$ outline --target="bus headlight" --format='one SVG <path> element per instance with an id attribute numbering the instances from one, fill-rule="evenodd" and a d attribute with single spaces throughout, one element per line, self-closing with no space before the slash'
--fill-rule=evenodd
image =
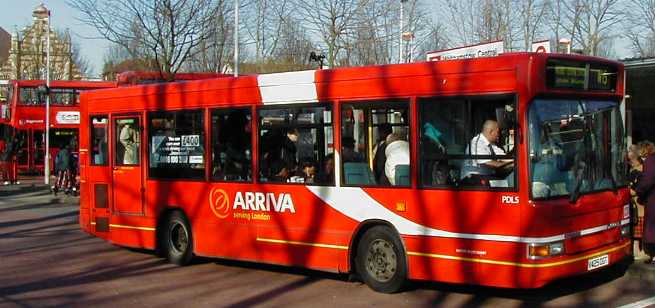
<path id="1" fill-rule="evenodd" d="M 528 244 L 528 258 L 533 259 L 538 259 L 552 257 L 564 254 L 564 242 L 551 242 L 553 243 L 539 244 Z"/>
<path id="2" fill-rule="evenodd" d="M 629 238 L 630 236 L 630 225 L 625 225 L 621 227 L 621 237 L 624 238 Z"/>

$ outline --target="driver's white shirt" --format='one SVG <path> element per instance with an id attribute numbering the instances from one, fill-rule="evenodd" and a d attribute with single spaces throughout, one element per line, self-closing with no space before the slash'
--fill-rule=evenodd
<path id="1" fill-rule="evenodd" d="M 492 155 L 489 147 L 490 143 L 493 150 L 495 155 L 506 155 L 506 152 L 501 148 L 493 144 L 491 144 L 487 138 L 481 133 L 471 139 L 470 144 L 467 146 L 466 153 L 474 156 L 479 155 Z M 483 159 L 472 159 L 468 160 L 466 165 L 479 167 L 479 166 L 493 160 L 488 158 Z"/>

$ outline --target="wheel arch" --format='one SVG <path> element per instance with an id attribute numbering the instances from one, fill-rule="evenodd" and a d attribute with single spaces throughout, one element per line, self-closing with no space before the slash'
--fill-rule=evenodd
<path id="1" fill-rule="evenodd" d="M 351 239 L 349 246 L 349 253 L 348 257 L 349 273 L 352 274 L 356 274 L 356 267 L 355 262 L 357 255 L 357 248 L 364 234 L 369 230 L 374 227 L 378 226 L 382 226 L 390 228 L 395 234 L 399 240 L 401 244 L 401 250 L 403 251 L 404 255 L 403 259 L 408 273 L 409 273 L 409 265 L 407 251 L 405 242 L 403 238 L 400 234 L 395 226 L 391 223 L 387 221 L 379 219 L 370 219 L 361 222 L 355 230 L 354 235 Z"/>

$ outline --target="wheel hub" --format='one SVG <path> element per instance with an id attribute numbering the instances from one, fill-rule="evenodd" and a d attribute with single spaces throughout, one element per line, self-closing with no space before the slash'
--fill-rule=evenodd
<path id="1" fill-rule="evenodd" d="M 386 282 L 392 279 L 396 271 L 397 261 L 397 257 L 392 243 L 381 239 L 377 239 L 371 243 L 367 252 L 366 263 L 366 269 L 372 277 L 381 282 Z"/>
<path id="2" fill-rule="evenodd" d="M 169 237 L 171 246 L 175 251 L 179 253 L 183 253 L 187 249 L 189 241 L 188 240 L 188 234 L 186 229 L 181 223 L 176 223 L 171 227 L 170 231 L 170 235 Z"/>

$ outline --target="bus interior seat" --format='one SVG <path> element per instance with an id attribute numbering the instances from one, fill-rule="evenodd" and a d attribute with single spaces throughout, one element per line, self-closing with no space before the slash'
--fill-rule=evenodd
<path id="1" fill-rule="evenodd" d="M 346 185 L 375 185 L 376 183 L 373 174 L 366 163 L 360 162 L 345 162 L 344 165 L 344 177 Z"/>
<path id="2" fill-rule="evenodd" d="M 408 165 L 396 165 L 395 168 L 395 186 L 409 186 L 410 184 L 410 166 Z"/>

